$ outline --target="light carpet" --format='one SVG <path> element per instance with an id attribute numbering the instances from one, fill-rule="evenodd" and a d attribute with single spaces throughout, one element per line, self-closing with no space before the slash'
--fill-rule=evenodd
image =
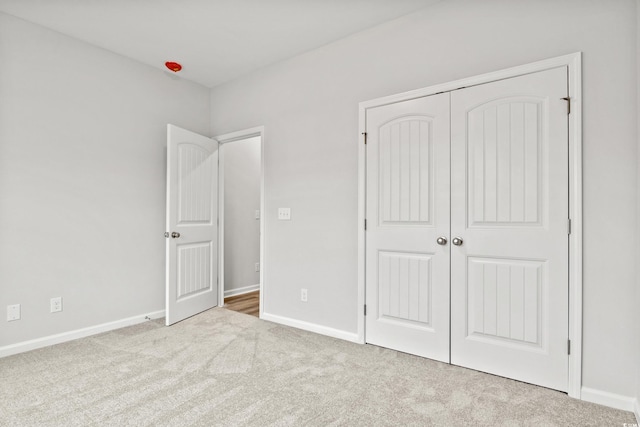
<path id="1" fill-rule="evenodd" d="M 355 344 L 264 321 L 251 316 L 216 308 L 167 328 L 159 321 L 153 321 L 58 345 L 0 359 L 0 425 L 8 426 L 433 426 L 620 426 L 636 422 L 633 414 L 573 399 L 562 393 L 373 346 Z"/>

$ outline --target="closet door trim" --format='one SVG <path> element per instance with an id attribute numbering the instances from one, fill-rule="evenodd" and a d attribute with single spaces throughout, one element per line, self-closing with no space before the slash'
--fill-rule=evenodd
<path id="1" fill-rule="evenodd" d="M 560 67 L 568 67 L 568 92 L 569 158 L 569 213 L 571 221 L 569 240 L 569 336 L 571 343 L 569 361 L 568 396 L 581 399 L 582 345 L 582 133 L 581 52 L 571 54 L 449 82 L 359 103 L 358 170 L 358 285 L 357 326 L 358 342 L 365 343 L 365 254 L 366 234 L 365 230 L 366 198 L 366 153 L 365 149 L 366 137 L 366 113 L 367 109 L 435 94 L 524 75 Z"/>

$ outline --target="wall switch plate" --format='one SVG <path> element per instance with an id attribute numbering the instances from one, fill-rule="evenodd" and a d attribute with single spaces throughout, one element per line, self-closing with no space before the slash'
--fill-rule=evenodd
<path id="1" fill-rule="evenodd" d="M 255 272 L 259 272 L 260 270 L 260 263 L 255 263 Z"/>
<path id="2" fill-rule="evenodd" d="M 12 321 L 19 320 L 21 317 L 21 309 L 20 304 L 15 304 L 13 305 L 8 305 L 7 308 L 7 321 Z"/>
<path id="3" fill-rule="evenodd" d="M 308 293 L 307 289 L 303 288 L 301 290 L 301 301 L 303 302 L 307 302 L 308 298 Z"/>
<path id="4" fill-rule="evenodd" d="M 255 219 L 258 220 L 260 219 L 260 210 L 255 210 Z"/>
<path id="5" fill-rule="evenodd" d="M 50 312 L 52 313 L 57 312 L 61 312 L 62 310 L 62 298 L 60 297 L 55 297 L 50 299 Z"/>
<path id="6" fill-rule="evenodd" d="M 278 211 L 278 219 L 281 220 L 290 220 L 291 218 L 291 209 L 289 208 L 279 208 Z"/>

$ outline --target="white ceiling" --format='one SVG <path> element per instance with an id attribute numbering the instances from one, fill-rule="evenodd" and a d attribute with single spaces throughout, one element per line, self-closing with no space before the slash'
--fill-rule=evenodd
<path id="1" fill-rule="evenodd" d="M 215 86 L 273 63 L 286 59 L 365 29 L 426 7 L 441 0 L 0 0 L 0 11 L 16 16 L 158 68 L 164 69 L 164 61 L 177 61 L 184 66 L 179 76 L 209 87 Z"/>

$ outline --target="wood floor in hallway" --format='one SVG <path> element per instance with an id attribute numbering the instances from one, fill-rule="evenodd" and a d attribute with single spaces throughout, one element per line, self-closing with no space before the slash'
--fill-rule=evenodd
<path id="1" fill-rule="evenodd" d="M 260 291 L 255 291 L 248 293 L 225 298 L 224 303 L 224 308 L 238 312 L 251 315 L 259 318 L 259 299 Z"/>

